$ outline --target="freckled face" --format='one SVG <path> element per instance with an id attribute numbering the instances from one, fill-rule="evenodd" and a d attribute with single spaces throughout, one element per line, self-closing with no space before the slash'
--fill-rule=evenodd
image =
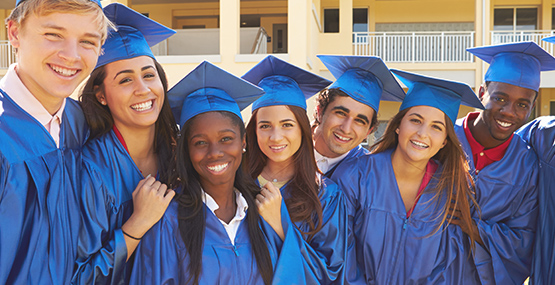
<path id="1" fill-rule="evenodd" d="M 189 137 L 187 138 L 190 158 L 193 166 L 199 175 L 201 184 L 204 189 L 224 184 L 229 184 L 233 185 L 236 171 L 240 167 L 242 158 L 242 150 L 246 145 L 245 138 L 241 136 L 239 126 L 235 125 L 231 119 L 217 112 L 205 112 L 192 118 Z"/>

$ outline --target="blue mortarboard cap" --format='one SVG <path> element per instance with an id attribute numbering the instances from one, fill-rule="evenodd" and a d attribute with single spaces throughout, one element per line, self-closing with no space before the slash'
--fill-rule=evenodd
<path id="1" fill-rule="evenodd" d="M 191 118 L 199 114 L 211 111 L 227 111 L 235 114 L 242 119 L 240 112 L 261 96 L 264 92 L 262 89 L 242 79 L 231 74 L 208 62 L 204 61 L 168 91 L 168 99 L 174 115 L 181 126 Z"/>
<path id="2" fill-rule="evenodd" d="M 540 71 L 555 70 L 555 58 L 535 43 L 533 42 L 521 42 L 517 43 L 513 43 L 471 48 L 466 50 L 490 64 L 484 79 L 486 82 L 491 81 L 505 83 L 538 91 L 540 86 Z"/>
<path id="3" fill-rule="evenodd" d="M 380 100 L 393 101 L 402 101 L 405 96 L 404 92 L 381 58 L 373 56 L 347 56 L 317 55 L 325 65 L 336 79 L 336 80 L 328 89 L 338 88 L 355 100 L 371 107 L 377 112 L 379 109 L 379 104 Z"/>
<path id="4" fill-rule="evenodd" d="M 452 123 L 456 121 L 459 109 L 461 103 L 474 108 L 484 109 L 483 105 L 470 86 L 464 83 L 435 78 L 399 70 L 393 69 L 390 71 L 396 75 L 409 89 L 406 96 L 401 105 L 400 111 L 415 106 L 429 106 L 434 107 L 442 111 L 450 118 Z"/>
<path id="5" fill-rule="evenodd" d="M 541 39 L 544 41 L 551 43 L 555 43 L 555 36 L 550 36 L 552 37 L 548 37 Z"/>
<path id="6" fill-rule="evenodd" d="M 119 60 L 134 58 L 140 56 L 147 56 L 155 58 L 150 48 L 158 43 L 175 34 L 175 31 L 160 24 L 131 9 L 120 3 L 113 3 L 108 5 L 104 8 L 104 12 L 108 18 L 115 24 L 117 30 L 110 30 L 103 48 L 104 53 L 99 56 L 97 67 Z"/>
<path id="7" fill-rule="evenodd" d="M 289 105 L 296 106 L 307 109 L 306 100 L 329 85 L 331 81 L 297 67 L 270 54 L 245 74 L 242 78 L 262 88 L 266 92 L 263 96 L 255 101 L 252 108 L 253 111 L 259 108 L 263 107 L 279 105 Z"/>
<path id="8" fill-rule="evenodd" d="M 99 5 L 98 6 L 102 7 L 100 1 L 101 0 L 90 0 L 90 1 L 95 3 Z M 16 7 L 22 2 L 26 1 L 24 0 L 17 0 L 16 3 Z"/>

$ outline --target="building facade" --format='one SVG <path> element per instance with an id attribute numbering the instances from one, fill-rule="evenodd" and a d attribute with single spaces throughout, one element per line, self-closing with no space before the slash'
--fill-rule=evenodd
<path id="1" fill-rule="evenodd" d="M 378 55 L 391 67 L 464 82 L 479 91 L 487 65 L 464 50 L 469 47 L 511 42 L 533 40 L 551 53 L 555 52 L 553 45 L 540 40 L 544 37 L 554 35 L 555 25 L 555 0 L 200 0 L 106 0 L 101 3 L 106 5 L 112 2 L 120 2 L 161 23 L 176 30 L 177 34 L 152 49 L 168 74 L 170 86 L 176 83 L 202 61 L 207 60 L 239 76 L 243 74 L 268 54 L 273 54 L 298 66 L 333 80 L 331 75 L 317 58 L 316 54 Z M 547 72 L 542 75 L 542 82 L 537 103 L 532 117 L 543 115 L 555 115 L 555 72 Z M 7 41 L 5 29 L 0 29 L 0 77 L 14 57 Z M 382 102 L 378 119 L 385 122 L 398 111 L 399 103 Z M 0 16 L 7 17 L 16 0 L 10 0 L 0 5 Z M 471 110 L 462 106 L 460 116 Z M 309 101 L 309 109 L 315 105 Z"/>

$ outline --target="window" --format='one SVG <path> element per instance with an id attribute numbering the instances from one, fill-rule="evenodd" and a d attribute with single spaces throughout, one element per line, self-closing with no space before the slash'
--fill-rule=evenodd
<path id="1" fill-rule="evenodd" d="M 553 116 L 555 115 L 555 101 L 551 101 L 550 104 L 550 115 Z"/>
<path id="2" fill-rule="evenodd" d="M 353 9 L 353 32 L 368 32 L 368 9 L 366 8 L 357 8 Z"/>
<path id="3" fill-rule="evenodd" d="M 552 8 L 552 29 L 555 29 L 555 8 Z"/>
<path id="4" fill-rule="evenodd" d="M 537 8 L 499 8 L 494 10 L 494 31 L 510 31 L 517 30 L 515 31 L 530 30 L 536 30 L 538 23 L 538 13 Z"/>
<path id="5" fill-rule="evenodd" d="M 324 9 L 324 33 L 338 33 L 339 31 L 339 9 Z"/>

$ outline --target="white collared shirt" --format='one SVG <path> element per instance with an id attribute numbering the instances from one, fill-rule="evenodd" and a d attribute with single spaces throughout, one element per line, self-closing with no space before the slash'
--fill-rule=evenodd
<path id="1" fill-rule="evenodd" d="M 238 190 L 234 190 L 236 197 L 236 201 L 237 207 L 235 215 L 232 220 L 228 224 L 220 219 L 218 219 L 224 227 L 232 244 L 235 245 L 235 239 L 239 226 L 241 222 L 246 216 L 246 212 L 248 208 L 247 202 L 243 196 Z M 213 198 L 207 193 L 202 190 L 202 198 L 204 203 L 213 213 L 220 208 L 219 206 Z"/>
<path id="2" fill-rule="evenodd" d="M 324 174 L 327 172 L 346 157 L 350 151 L 338 157 L 334 158 L 331 158 L 321 155 L 316 149 L 314 150 L 316 162 L 318 167 Z"/>
<path id="3" fill-rule="evenodd" d="M 43 125 L 50 134 L 59 148 L 60 132 L 60 128 L 62 120 L 62 117 L 66 102 L 64 98 L 61 108 L 52 116 L 27 88 L 20 79 L 15 69 L 18 63 L 13 63 L 9 68 L 6 74 L 0 81 L 0 89 L 4 90 L 12 100 L 26 112 L 36 119 L 39 123 Z"/>

